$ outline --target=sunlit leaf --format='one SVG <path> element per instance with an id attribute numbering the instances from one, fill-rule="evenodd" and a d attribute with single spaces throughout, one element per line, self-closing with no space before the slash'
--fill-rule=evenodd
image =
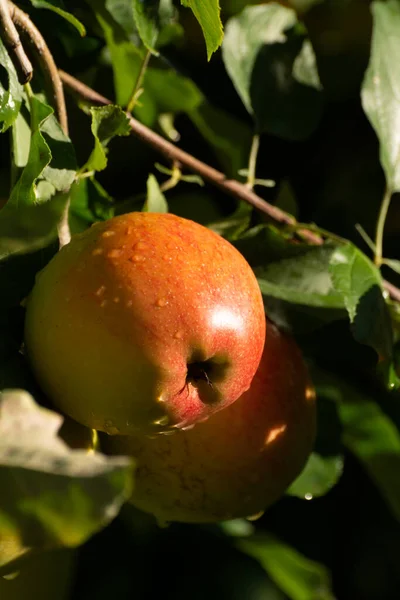
<path id="1" fill-rule="evenodd" d="M 109 105 L 102 107 L 91 108 L 92 121 L 91 128 L 94 138 L 94 148 L 84 168 L 88 171 L 100 171 L 105 169 L 107 165 L 107 156 L 106 147 L 113 137 L 118 136 L 125 136 L 130 134 L 129 120 L 123 110 L 118 106 Z"/>
<path id="2" fill-rule="evenodd" d="M 191 8 L 202 29 L 206 43 L 207 53 L 207 57 L 209 61 L 214 52 L 218 49 L 222 42 L 223 36 L 223 30 L 220 15 L 220 11 L 219 0 L 181 0 L 181 5 Z"/>
<path id="3" fill-rule="evenodd" d="M 371 6 L 373 19 L 373 30 L 370 61 L 366 73 L 362 88 L 362 102 L 364 110 L 375 130 L 380 142 L 380 159 L 391 192 L 400 191 L 400 74 L 397 66 L 400 60 L 400 40 L 398 34 L 400 26 L 400 3 L 396 0 L 390 0 L 386 2 L 373 2 Z"/>
<path id="4" fill-rule="evenodd" d="M 161 190 L 156 177 L 152 174 L 150 174 L 147 181 L 147 195 L 145 203 L 142 210 L 146 212 L 151 212 L 164 213 L 168 212 L 168 205 L 164 195 Z"/>

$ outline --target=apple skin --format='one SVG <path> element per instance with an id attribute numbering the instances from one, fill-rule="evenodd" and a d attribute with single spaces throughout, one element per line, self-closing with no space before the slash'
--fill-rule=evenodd
<path id="1" fill-rule="evenodd" d="M 314 391 L 299 349 L 293 340 L 280 332 L 272 324 L 267 323 L 266 343 L 260 365 L 249 390 L 235 403 L 189 431 L 178 432 L 175 436 L 150 438 L 143 436 L 101 437 L 102 450 L 109 454 L 133 456 L 136 460 L 135 485 L 131 502 L 138 508 L 153 514 L 161 522 L 177 521 L 199 523 L 226 520 L 258 514 L 279 498 L 301 471 L 313 447 L 316 417 Z"/>
<path id="2" fill-rule="evenodd" d="M 257 280 L 245 259 L 231 244 L 210 230 L 194 222 L 171 214 L 131 213 L 97 224 L 77 236 L 56 255 L 39 275 L 27 303 L 25 342 L 28 356 L 41 387 L 59 410 L 86 426 L 112 434 L 130 434 L 136 431 L 155 433 L 174 431 L 208 417 L 236 400 L 249 387 L 260 360 L 265 338 L 265 313 Z"/>

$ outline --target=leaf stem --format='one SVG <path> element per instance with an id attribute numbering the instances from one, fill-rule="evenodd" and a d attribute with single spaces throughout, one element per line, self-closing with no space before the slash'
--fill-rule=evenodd
<path id="1" fill-rule="evenodd" d="M 252 191 L 256 182 L 256 172 L 257 158 L 259 149 L 260 141 L 260 136 L 257 134 L 253 135 L 251 147 L 249 157 L 248 169 L 246 187 Z"/>
<path id="2" fill-rule="evenodd" d="M 375 245 L 375 254 L 374 261 L 379 268 L 382 264 L 383 250 L 383 239 L 384 229 L 388 211 L 390 204 L 392 196 L 392 192 L 391 188 L 387 186 L 385 191 L 381 205 L 378 219 L 376 228 Z"/>
<path id="3" fill-rule="evenodd" d="M 127 105 L 127 112 L 132 112 L 135 106 L 139 96 L 145 73 L 147 69 L 152 53 L 148 50 L 145 55 L 137 78 L 129 101 Z"/>

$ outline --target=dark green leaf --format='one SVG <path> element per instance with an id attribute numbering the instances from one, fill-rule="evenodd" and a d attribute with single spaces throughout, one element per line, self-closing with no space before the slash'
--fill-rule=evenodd
<path id="1" fill-rule="evenodd" d="M 218 49 L 222 42 L 223 38 L 223 30 L 220 15 L 220 11 L 219 0 L 181 0 L 181 5 L 191 8 L 202 29 L 206 43 L 207 53 L 207 57 L 209 61 L 214 52 Z"/>
<path id="2" fill-rule="evenodd" d="M 305 38 L 303 27 L 299 25 L 295 11 L 278 4 L 267 4 L 259 6 L 246 7 L 241 14 L 232 18 L 228 21 L 222 50 L 225 66 L 234 85 L 249 113 L 253 115 L 258 132 L 267 132 L 288 139 L 298 140 L 308 137 L 316 127 L 320 119 L 322 108 L 322 97 L 315 57 L 310 41 Z"/>
<path id="3" fill-rule="evenodd" d="M 352 327 L 353 334 L 357 341 L 370 345 L 376 350 L 381 358 L 387 358 L 391 356 L 392 350 L 392 336 L 389 313 L 383 296 L 381 275 L 379 271 L 367 257 L 357 248 L 349 243 L 337 247 L 330 260 L 330 271 L 334 288 L 341 296 L 348 312 Z"/>
<path id="4" fill-rule="evenodd" d="M 362 87 L 362 102 L 364 110 L 375 130 L 380 142 L 380 159 L 391 192 L 400 191 L 400 76 L 397 66 L 400 59 L 400 40 L 398 34 L 400 26 L 400 3 L 396 0 L 390 0 L 386 2 L 373 2 L 371 6 L 373 18 L 373 31 L 370 61 Z"/>
<path id="5" fill-rule="evenodd" d="M 132 464 L 128 458 L 109 458 L 82 450 L 71 450 L 56 436 L 63 420 L 60 415 L 39 407 L 28 393 L 20 390 L 13 390 L 0 393 L 0 475 L 2 494 L 0 513 L 0 533 L 15 542 L 1 546 L 0 567 L 14 559 L 28 547 L 77 546 L 113 519 L 131 492 Z"/>
<path id="6" fill-rule="evenodd" d="M 5 70 L 8 82 L 6 89 L 2 84 L 3 78 L 0 79 L 0 123 L 1 125 L 0 132 L 4 132 L 10 127 L 17 117 L 20 109 L 22 97 L 22 86 L 19 84 L 17 75 L 13 64 L 0 37 L 0 71 Z"/>
<path id="7" fill-rule="evenodd" d="M 35 8 L 39 8 L 48 9 L 54 12 L 66 20 L 77 29 L 81 36 L 86 35 L 86 30 L 83 24 L 73 15 L 65 10 L 62 0 L 30 0 L 32 4 Z"/>
<path id="8" fill-rule="evenodd" d="M 147 195 L 145 203 L 142 210 L 146 212 L 168 213 L 168 205 L 164 195 L 161 190 L 156 177 L 152 174 L 150 174 L 147 181 Z"/>
<path id="9" fill-rule="evenodd" d="M 287 492 L 290 495 L 296 496 L 306 500 L 310 500 L 315 497 L 321 496 L 325 494 L 337 483 L 343 472 L 343 457 L 339 456 L 325 457 L 313 452 L 310 456 L 306 465 L 303 471 L 291 485 Z"/>
<path id="10" fill-rule="evenodd" d="M 100 171 L 105 169 L 107 164 L 106 148 L 111 139 L 115 136 L 125 136 L 130 134 L 129 120 L 123 110 L 118 106 L 109 105 L 103 107 L 95 108 L 91 108 L 92 121 L 91 128 L 95 142 L 94 148 L 84 168 L 86 171 Z"/>
<path id="11" fill-rule="evenodd" d="M 159 18 L 160 0 L 148 0 L 144 2 L 141 0 L 133 0 L 133 12 L 136 25 L 137 28 L 142 41 L 148 50 L 157 55 L 156 46 L 160 28 Z"/>
<path id="12" fill-rule="evenodd" d="M 293 600 L 335 600 L 331 587 L 331 578 L 328 570 L 324 566 L 305 557 L 292 547 L 282 542 L 270 534 L 261 534 L 242 539 L 235 544 L 243 552 L 257 560 L 276 584 Z"/>
<path id="13" fill-rule="evenodd" d="M 86 177 L 77 181 L 71 188 L 69 218 L 71 233 L 78 233 L 84 230 L 96 221 L 110 219 L 114 214 L 114 201 L 94 177 L 88 178 Z"/>

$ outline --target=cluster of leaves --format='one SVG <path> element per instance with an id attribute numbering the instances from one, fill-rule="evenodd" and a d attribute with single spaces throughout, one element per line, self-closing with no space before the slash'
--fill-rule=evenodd
<path id="1" fill-rule="evenodd" d="M 0 567 L 9 572 L 30 548 L 80 545 L 115 516 L 131 490 L 133 465 L 126 459 L 113 459 L 71 448 L 57 436 L 62 418 L 39 405 L 45 403 L 32 378 L 22 350 L 23 304 L 37 274 L 57 249 L 60 224 L 66 220 L 73 235 L 93 223 L 130 210 L 172 211 L 202 222 L 234 243 L 255 270 L 270 319 L 297 336 L 307 355 L 319 398 L 319 431 L 315 449 L 305 469 L 287 493 L 306 500 L 327 494 L 342 476 L 345 453 L 351 453 L 361 463 L 396 519 L 400 520 L 400 490 L 396 479 L 400 460 L 400 419 L 394 405 L 400 383 L 396 373 L 400 311 L 384 290 L 381 266 L 394 278 L 400 271 L 399 257 L 382 258 L 382 234 L 390 199 L 400 188 L 399 132 L 400 108 L 400 80 L 394 58 L 400 54 L 400 8 L 397 0 L 372 3 L 373 35 L 361 91 L 356 97 L 377 134 L 386 186 L 374 244 L 361 228 L 375 259 L 374 263 L 354 242 L 309 224 L 278 229 L 242 201 L 227 199 L 204 186 L 200 178 L 182 174 L 178 165 L 156 165 L 154 156 L 132 137 L 126 107 L 145 125 L 216 165 L 229 177 L 239 179 L 255 177 L 249 159 L 252 140 L 261 138 L 265 153 L 259 152 L 257 190 L 277 206 L 309 217 L 294 189 L 294 179 L 282 169 L 272 169 L 270 156 L 282 143 L 285 151 L 299 153 L 321 135 L 329 101 L 329 76 L 320 77 L 324 64 L 311 19 L 312 2 L 303 7 L 227 0 L 223 3 L 224 37 L 218 0 L 183 0 L 180 8 L 170 0 L 91 0 L 71 2 L 31 0 L 32 12 L 61 66 L 72 63 L 79 76 L 113 98 L 116 104 L 94 108 L 83 100 L 68 104 L 71 138 L 63 131 L 54 115 L 51 90 L 36 71 L 32 87 L 19 85 L 15 67 L 0 38 L 0 54 L 0 154 L 12 158 L 0 170 L 0 191 L 6 200 L 0 212 L 0 386 L 3 391 L 0 402 L 0 487 L 7 491 L 0 503 Z M 271 536 L 242 521 L 223 524 L 222 531 L 236 540 L 238 549 L 259 561 L 279 589 L 291 598 L 333 598 L 328 571 Z M 324 245 L 306 244 L 302 232 L 305 228 L 322 237 Z M 195 72 L 211 73 L 216 92 Z M 339 345 L 343 360 L 327 348 L 330 344 Z M 204 35 L 198 57 L 199 26 Z M 277 186 L 267 190 L 272 176 Z M 51 34 L 57 22 L 57 41 Z M 208 67 L 205 62 L 218 50 Z"/>

